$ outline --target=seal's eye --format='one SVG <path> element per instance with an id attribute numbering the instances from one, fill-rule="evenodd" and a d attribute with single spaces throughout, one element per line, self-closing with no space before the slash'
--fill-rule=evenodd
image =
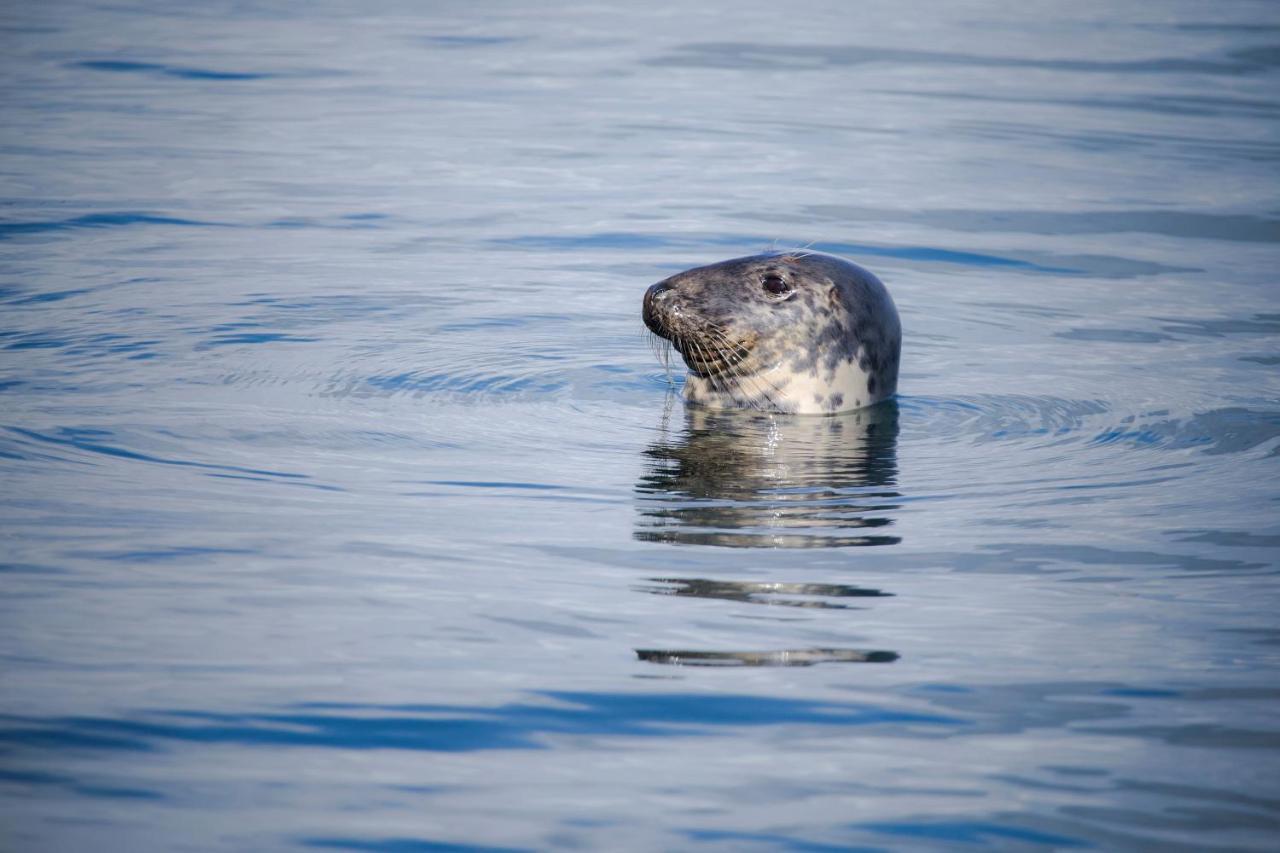
<path id="1" fill-rule="evenodd" d="M 762 285 L 765 291 L 774 296 L 781 296 L 790 292 L 791 288 L 783 277 L 776 273 L 770 273 L 765 275 L 762 281 Z"/>

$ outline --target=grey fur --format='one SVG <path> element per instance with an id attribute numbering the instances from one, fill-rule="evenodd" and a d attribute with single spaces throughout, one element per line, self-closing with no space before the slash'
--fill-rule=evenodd
<path id="1" fill-rule="evenodd" d="M 647 289 L 643 303 L 643 318 L 650 331 L 672 342 L 691 370 L 685 393 L 689 401 L 717 408 L 753 408 L 783 412 L 830 413 L 873 404 L 896 393 L 902 334 L 896 308 L 886 288 L 872 273 L 844 259 L 825 254 L 777 252 L 734 259 L 677 274 Z M 771 293 L 769 286 L 786 292 Z"/>

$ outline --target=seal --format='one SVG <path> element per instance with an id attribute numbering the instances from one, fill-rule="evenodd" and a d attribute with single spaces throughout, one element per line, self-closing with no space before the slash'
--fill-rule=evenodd
<path id="1" fill-rule="evenodd" d="M 843 258 L 814 252 L 773 252 L 720 262 L 682 272 L 649 287 L 643 297 L 643 320 L 650 331 L 671 343 L 689 368 L 683 392 L 688 402 L 714 409 L 745 409 L 796 414 L 832 414 L 872 405 L 896 394 L 902 332 L 896 308 L 885 286 L 870 272 Z"/>

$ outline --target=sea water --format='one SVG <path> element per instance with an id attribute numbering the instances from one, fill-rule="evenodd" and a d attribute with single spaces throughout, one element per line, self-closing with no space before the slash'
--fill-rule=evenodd
<path id="1" fill-rule="evenodd" d="M 1024 850 L 1275 850 L 1280 832 L 1280 206 L 1280 16 L 1271 2 L 525 4 L 521 3 L 50 3 L 8 5 L 3 16 L 0 226 L 0 829 L 4 850 Z M 906 333 L 898 400 L 828 419 L 697 412 L 680 401 L 681 365 L 656 359 L 639 317 L 643 289 L 674 271 L 774 247 L 831 251 L 875 271 L 895 297 Z"/>

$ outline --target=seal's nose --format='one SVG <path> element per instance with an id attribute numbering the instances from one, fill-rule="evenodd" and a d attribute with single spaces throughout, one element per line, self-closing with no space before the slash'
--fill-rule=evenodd
<path id="1" fill-rule="evenodd" d="M 667 334 L 659 312 L 661 303 L 665 301 L 663 296 L 675 288 L 669 283 L 665 281 L 650 286 L 646 291 L 643 300 L 643 319 L 646 326 L 653 332 L 666 338 Z"/>

